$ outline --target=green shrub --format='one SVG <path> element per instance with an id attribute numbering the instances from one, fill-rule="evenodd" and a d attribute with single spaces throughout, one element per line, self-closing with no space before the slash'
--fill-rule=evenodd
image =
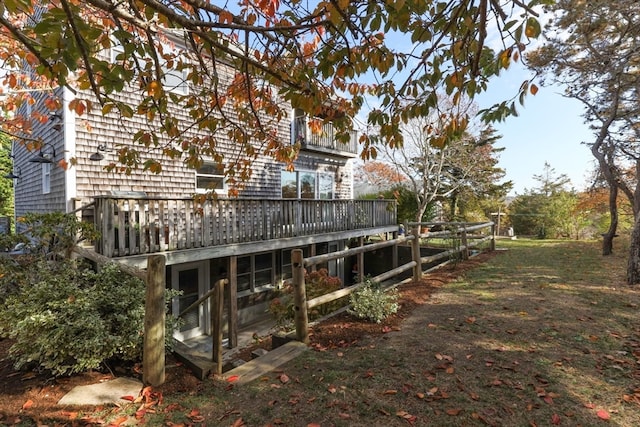
<path id="1" fill-rule="evenodd" d="M 350 305 L 349 312 L 359 318 L 378 323 L 380 323 L 390 315 L 395 313 L 399 310 L 398 298 L 398 294 L 396 289 L 388 291 L 381 289 L 379 285 L 373 283 L 370 279 L 366 279 L 365 284 L 350 295 Z"/>
<path id="2" fill-rule="evenodd" d="M 144 282 L 120 271 L 116 264 L 107 264 L 98 273 L 69 261 L 51 261 L 41 260 L 28 266 L 23 276 L 15 276 L 16 290 L 9 293 L 0 309 L 0 334 L 16 340 L 9 351 L 16 368 L 37 367 L 49 370 L 55 376 L 70 374 L 96 368 L 111 361 L 137 361 L 141 359 L 143 342 L 145 287 Z M 171 337 L 175 321 L 171 316 L 167 316 L 167 337 Z M 168 292 L 167 300 L 174 295 Z"/>
<path id="3" fill-rule="evenodd" d="M 290 282 L 286 282 L 284 288 L 280 291 L 278 296 L 272 300 L 269 306 L 269 310 L 276 322 L 276 326 L 282 329 L 287 330 L 293 328 L 294 312 L 293 287 Z M 306 297 L 307 301 L 312 299 L 332 292 L 341 288 L 342 283 L 340 278 L 328 275 L 328 270 L 323 268 L 305 274 L 305 283 Z M 310 320 L 314 320 L 333 311 L 345 305 L 344 299 L 339 299 L 316 307 L 308 313 Z"/>

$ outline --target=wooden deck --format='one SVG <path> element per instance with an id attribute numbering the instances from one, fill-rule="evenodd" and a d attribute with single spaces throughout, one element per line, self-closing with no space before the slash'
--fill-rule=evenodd
<path id="1" fill-rule="evenodd" d="M 110 258 L 143 255 L 161 252 L 196 249 L 316 235 L 393 226 L 397 223 L 395 202 L 391 200 L 321 200 L 299 199 L 209 199 L 199 202 L 192 198 L 170 199 L 136 197 L 97 196 L 94 205 L 94 222 L 102 237 L 95 243 L 95 251 Z"/>

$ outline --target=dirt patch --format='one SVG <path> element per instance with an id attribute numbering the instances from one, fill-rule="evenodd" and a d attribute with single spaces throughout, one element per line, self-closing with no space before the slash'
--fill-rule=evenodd
<path id="1" fill-rule="evenodd" d="M 93 384 L 110 380 L 118 376 L 124 376 L 141 379 L 140 366 L 122 367 L 114 368 L 115 372 L 105 371 L 91 371 L 66 377 L 52 378 L 44 372 L 33 371 L 15 371 L 7 355 L 12 341 L 4 338 L 0 343 L 0 425 L 30 425 L 28 419 L 38 425 L 42 422 L 54 420 L 60 425 L 66 425 L 71 423 L 69 417 L 84 413 L 88 414 L 104 409 L 91 407 L 83 408 L 62 408 L 56 404 L 63 396 L 76 386 Z M 166 382 L 160 389 L 163 393 L 169 395 L 179 393 L 197 393 L 203 384 L 169 354 L 167 359 Z M 87 424 L 78 419 L 79 424 Z"/>
<path id="2" fill-rule="evenodd" d="M 12 340 L 5 339 L 0 341 L 0 424 L 10 424 L 24 423 L 31 418 L 35 423 L 46 420 L 53 420 L 62 423 L 68 422 L 71 409 L 74 416 L 79 408 L 61 408 L 56 403 L 75 386 L 91 384 L 112 379 L 116 376 L 128 376 L 141 379 L 139 366 L 124 368 L 120 367 L 113 373 L 106 370 L 104 372 L 94 371 L 57 379 L 49 377 L 46 373 L 37 371 L 19 372 L 14 370 L 7 356 Z M 317 350 L 337 348 L 358 345 L 394 330 L 398 330 L 403 322 L 416 307 L 426 302 L 435 290 L 495 255 L 497 252 L 481 254 L 462 264 L 448 265 L 426 275 L 420 283 L 403 284 L 400 288 L 399 311 L 379 324 L 359 320 L 345 312 L 323 321 L 313 327 L 311 335 L 311 345 Z M 157 390 L 166 398 L 176 395 L 196 395 L 202 388 L 204 383 L 197 379 L 183 366 L 170 355 L 167 360 L 166 383 Z M 252 351 L 258 348 L 271 349 L 270 338 L 265 338 L 261 342 L 237 352 L 238 358 L 250 361 Z M 105 408 L 84 408 L 84 412 L 101 411 Z"/>

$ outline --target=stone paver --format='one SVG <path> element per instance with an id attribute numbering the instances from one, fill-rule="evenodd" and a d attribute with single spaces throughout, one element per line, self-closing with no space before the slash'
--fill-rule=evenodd
<path id="1" fill-rule="evenodd" d="M 121 398 L 127 396 L 137 398 L 142 390 L 143 384 L 138 380 L 131 378 L 122 377 L 100 383 L 74 387 L 71 391 L 61 398 L 57 405 L 66 406 L 102 405 L 107 404 L 121 404 L 130 402 L 126 399 Z"/>

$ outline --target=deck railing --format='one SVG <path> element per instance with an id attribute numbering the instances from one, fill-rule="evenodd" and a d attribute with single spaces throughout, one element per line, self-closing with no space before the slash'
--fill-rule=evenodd
<path id="1" fill-rule="evenodd" d="M 394 200 L 314 200 L 298 199 L 294 200 L 234 199 L 222 199 L 210 200 L 200 203 L 191 198 L 177 199 L 101 196 L 95 198 L 95 212 L 94 221 L 102 237 L 96 241 L 96 252 L 109 257 L 115 257 L 252 242 L 395 225 L 396 221 L 396 210 Z"/>
<path id="2" fill-rule="evenodd" d="M 331 123 L 327 123 L 322 126 L 321 133 L 314 133 L 308 125 L 308 118 L 303 116 L 296 118 L 294 123 L 295 129 L 294 133 L 296 141 L 300 143 L 303 149 L 312 150 L 316 150 L 324 152 L 332 152 L 346 154 L 350 157 L 355 157 L 358 151 L 357 131 L 350 131 L 350 139 L 348 143 L 343 143 L 336 140 L 335 131 L 334 127 Z"/>

